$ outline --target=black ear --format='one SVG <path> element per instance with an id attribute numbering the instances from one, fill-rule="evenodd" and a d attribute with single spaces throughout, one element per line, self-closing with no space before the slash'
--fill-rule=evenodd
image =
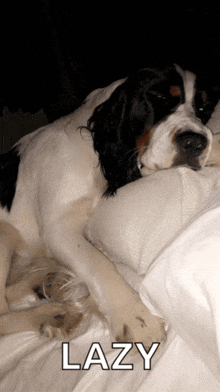
<path id="1" fill-rule="evenodd" d="M 8 211 L 10 211 L 15 193 L 16 189 L 16 185 L 18 174 L 18 170 L 20 161 L 20 157 L 16 147 L 13 147 L 11 150 L 4 154 L 0 155 L 0 204 L 2 207 L 6 207 Z"/>
<path id="2" fill-rule="evenodd" d="M 97 107 L 88 122 L 88 129 L 92 132 L 94 141 L 94 149 L 98 152 L 101 167 L 105 177 L 108 182 L 108 187 L 105 194 L 110 195 L 114 194 L 118 188 L 141 177 L 140 171 L 137 166 L 137 155 L 136 142 L 139 137 L 143 135 L 145 128 L 150 130 L 154 120 L 154 115 L 152 106 L 147 97 L 149 88 L 166 77 L 166 72 L 171 72 L 170 69 L 164 73 L 158 70 L 148 68 L 139 70 L 133 75 L 127 78 L 124 83 L 118 86 L 107 101 Z"/>
<path id="3" fill-rule="evenodd" d="M 143 125 L 146 117 L 145 102 L 140 102 L 135 95 L 135 91 L 133 96 L 128 82 L 125 82 L 115 90 L 107 101 L 97 107 L 88 122 L 88 129 L 93 133 L 94 149 L 98 152 L 101 167 L 104 175 L 108 182 L 108 186 L 105 195 L 113 195 L 118 188 L 141 177 L 140 172 L 137 166 L 137 158 L 136 141 L 138 137 L 142 135 L 143 131 Z"/>

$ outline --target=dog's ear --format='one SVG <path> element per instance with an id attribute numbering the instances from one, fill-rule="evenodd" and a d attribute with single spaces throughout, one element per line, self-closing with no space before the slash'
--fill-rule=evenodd
<path id="1" fill-rule="evenodd" d="M 18 173 L 18 169 L 20 161 L 20 158 L 16 147 L 13 147 L 11 150 L 4 154 L 0 155 L 0 204 L 2 207 L 6 207 L 8 211 L 10 211 L 15 193 Z"/>
<path id="2" fill-rule="evenodd" d="M 97 107 L 88 122 L 88 128 L 93 135 L 94 143 L 94 149 L 98 152 L 101 167 L 108 184 L 106 195 L 114 194 L 117 189 L 122 186 L 141 177 L 140 172 L 137 166 L 137 154 L 136 143 L 137 139 L 141 137 L 146 130 L 151 128 L 154 119 L 152 106 L 147 97 L 148 88 L 165 77 L 159 70 L 151 69 L 141 69 L 133 75 L 127 78 L 124 83 L 118 86 L 114 91 L 108 100 Z"/>
<path id="3" fill-rule="evenodd" d="M 137 159 L 136 140 L 143 134 L 145 121 L 148 114 L 145 99 L 138 94 L 132 88 L 128 80 L 126 81 L 114 91 L 109 99 L 97 107 L 88 122 L 88 129 L 93 133 L 94 149 L 98 152 L 101 167 L 104 175 L 108 182 L 108 186 L 105 195 L 111 195 L 115 193 L 118 188 L 141 177 L 140 172 L 137 166 Z"/>

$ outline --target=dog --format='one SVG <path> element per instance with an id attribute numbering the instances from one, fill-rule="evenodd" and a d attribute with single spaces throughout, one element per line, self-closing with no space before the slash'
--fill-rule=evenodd
<path id="1" fill-rule="evenodd" d="M 71 270 L 85 283 L 100 312 L 106 319 L 116 341 L 141 341 L 147 348 L 154 342 L 160 342 L 165 336 L 162 320 L 150 314 L 137 295 L 117 272 L 112 263 L 90 243 L 86 240 L 84 232 L 86 224 L 102 197 L 113 197 L 119 188 L 128 183 L 157 170 L 167 169 L 173 166 L 184 165 L 194 170 L 198 170 L 207 165 L 212 145 L 212 133 L 206 125 L 219 99 L 219 91 L 203 83 L 192 72 L 183 70 L 178 66 L 174 65 L 163 70 L 141 69 L 129 77 L 115 82 L 106 88 L 94 90 L 75 112 L 25 136 L 7 153 L 0 157 L 0 219 L 1 223 L 0 230 L 1 262 L 0 267 L 0 301 L 1 321 L 7 334 L 14 330 L 11 326 L 13 321 L 18 330 L 32 329 L 36 330 L 49 329 L 48 321 L 59 316 L 64 310 L 63 304 L 58 302 L 43 304 L 27 310 L 13 311 L 8 308 L 6 283 L 12 259 L 20 257 L 27 266 L 34 258 L 54 259 Z M 56 336 L 56 329 L 51 325 L 52 336 Z"/>

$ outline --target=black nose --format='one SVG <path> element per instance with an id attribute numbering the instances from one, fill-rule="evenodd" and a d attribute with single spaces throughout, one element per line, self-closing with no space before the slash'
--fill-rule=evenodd
<path id="1" fill-rule="evenodd" d="M 179 148 L 186 154 L 190 154 L 192 153 L 194 157 L 201 154 L 205 149 L 208 143 L 207 139 L 204 135 L 196 133 L 190 130 L 188 130 L 178 134 L 175 138 L 178 148 Z"/>

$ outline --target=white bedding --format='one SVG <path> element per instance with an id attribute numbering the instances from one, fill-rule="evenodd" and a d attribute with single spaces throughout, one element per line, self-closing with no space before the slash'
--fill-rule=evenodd
<path id="1" fill-rule="evenodd" d="M 23 333 L 6 336 L 0 340 L 0 391 L 31 392 L 91 391 L 102 392 L 114 391 L 127 392 L 141 391 L 162 392 L 187 391 L 203 392 L 220 390 L 219 364 L 220 322 L 220 295 L 219 291 L 220 267 L 220 169 L 207 168 L 197 173 L 185 168 L 179 168 L 156 173 L 150 177 L 142 179 L 121 189 L 116 199 L 105 200 L 89 225 L 90 238 L 114 258 L 121 271 L 132 285 L 139 289 L 142 300 L 154 313 L 164 317 L 168 328 L 167 342 L 161 345 L 152 359 L 151 370 L 143 370 L 143 358 L 138 354 L 133 358 L 126 357 L 124 363 L 133 363 L 133 370 L 102 370 L 101 365 L 92 365 L 90 370 L 62 370 L 62 351 L 60 342 L 43 338 L 32 332 Z M 92 342 L 99 342 L 105 354 L 109 365 L 116 358 L 117 350 L 112 350 L 108 330 L 95 317 L 87 333 L 71 342 L 69 363 L 83 365 Z M 122 232 L 128 223 L 129 229 Z M 124 264 L 127 259 L 129 268 Z M 176 236 L 175 241 L 168 242 Z M 192 222 L 187 223 L 191 216 Z"/>
<path id="2" fill-rule="evenodd" d="M 88 370 L 62 370 L 62 357 L 61 342 L 41 337 L 36 333 L 28 332 L 11 335 L 0 338 L 0 392 L 87 392 L 193 392 L 220 392 L 220 220 L 220 169 L 207 168 L 199 172 L 193 172 L 188 169 L 178 168 L 158 173 L 121 189 L 117 198 L 109 199 L 89 224 L 88 233 L 90 239 L 116 263 L 118 269 L 132 286 L 139 290 L 142 301 L 155 313 L 164 317 L 168 330 L 167 341 L 161 345 L 152 359 L 151 370 L 143 370 L 143 359 L 138 354 L 131 359 L 126 357 L 124 363 L 133 363 L 133 370 L 102 370 L 100 365 L 94 365 Z M 117 350 L 112 350 L 108 329 L 94 317 L 86 333 L 70 342 L 69 363 L 83 365 L 92 342 L 99 342 L 110 365 L 117 355 Z M 210 123 L 214 132 L 219 131 L 220 105 Z"/>

